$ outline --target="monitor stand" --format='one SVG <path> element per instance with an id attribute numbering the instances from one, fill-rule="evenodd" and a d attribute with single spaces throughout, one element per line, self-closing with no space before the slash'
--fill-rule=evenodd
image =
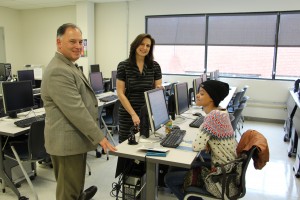
<path id="1" fill-rule="evenodd" d="M 186 118 L 180 115 L 176 115 L 175 117 L 175 121 L 174 119 L 173 122 L 175 124 L 180 124 L 185 122 L 186 120 Z"/>

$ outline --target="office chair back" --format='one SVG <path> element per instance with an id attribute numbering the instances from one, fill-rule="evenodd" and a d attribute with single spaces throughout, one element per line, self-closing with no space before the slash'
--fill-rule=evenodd
<path id="1" fill-rule="evenodd" d="M 44 145 L 45 143 L 44 137 L 44 133 L 45 121 L 44 120 L 35 122 L 31 125 L 28 141 L 28 149 L 31 160 L 37 160 L 44 159 L 47 155 L 47 153 Z"/>
<path id="2" fill-rule="evenodd" d="M 118 113 L 120 105 L 120 100 L 117 100 L 114 105 L 113 114 L 112 125 L 117 126 L 119 123 L 119 117 Z"/>
<path id="3" fill-rule="evenodd" d="M 232 114 L 234 118 L 233 119 L 231 122 L 232 127 L 235 133 L 238 130 L 241 136 L 241 133 L 238 126 L 239 126 L 239 122 L 243 121 L 242 120 L 242 113 L 246 105 L 245 103 L 241 104 L 240 104 L 238 108 L 234 110 L 233 114 Z"/>
<path id="4" fill-rule="evenodd" d="M 244 90 L 242 89 L 241 91 L 237 92 L 233 98 L 233 99 L 229 106 L 227 108 L 229 113 L 230 111 L 230 113 L 234 112 L 234 110 L 238 108 L 240 103 L 241 96 L 243 95 Z"/>
<path id="5" fill-rule="evenodd" d="M 247 85 L 246 84 L 242 90 L 241 89 L 242 93 L 240 97 L 240 100 L 238 101 L 241 101 L 245 95 L 246 92 L 249 86 Z"/>
<path id="6" fill-rule="evenodd" d="M 247 169 L 249 165 L 249 163 L 252 157 L 256 154 L 258 150 L 256 146 L 253 146 L 249 151 L 245 152 L 244 152 L 246 156 L 247 156 L 242 165 L 242 171 L 240 185 L 240 194 L 238 198 L 241 198 L 245 196 L 246 192 L 246 175 Z"/>
<path id="7" fill-rule="evenodd" d="M 220 187 L 222 195 L 225 195 L 221 197 L 217 197 L 208 192 L 205 187 L 201 187 L 191 186 L 186 189 L 186 193 L 184 199 L 184 200 L 188 200 L 192 198 L 189 197 L 208 197 L 214 199 L 239 199 L 244 197 L 246 193 L 246 173 L 251 159 L 258 149 L 254 146 L 248 151 L 244 151 L 241 155 L 240 157 L 235 160 L 228 163 L 227 164 L 232 163 L 230 164 L 234 163 L 236 167 L 237 166 L 241 164 L 242 166 L 241 172 L 240 175 L 235 171 L 224 174 L 217 175 L 212 179 L 216 182 L 217 182 L 221 183 L 223 180 L 226 184 L 222 187 Z M 229 192 L 229 185 L 232 184 L 232 181 L 235 181 L 238 176 L 239 178 L 239 185 L 237 185 L 237 190 L 239 191 L 235 195 L 230 197 Z"/>

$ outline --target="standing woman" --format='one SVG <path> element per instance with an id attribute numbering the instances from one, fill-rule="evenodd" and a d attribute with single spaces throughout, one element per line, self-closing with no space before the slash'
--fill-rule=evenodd
<path id="1" fill-rule="evenodd" d="M 117 69 L 117 79 L 116 83 L 117 89 L 117 94 L 121 104 L 119 111 L 119 141 L 120 143 L 127 139 L 130 134 L 130 129 L 132 126 L 136 126 L 140 124 L 140 120 L 139 116 L 141 107 L 145 104 L 144 92 L 156 88 L 160 88 L 162 83 L 162 77 L 160 65 L 155 61 L 154 62 L 153 51 L 155 40 L 148 34 L 139 34 L 131 44 L 130 49 L 130 53 L 129 58 L 124 61 L 120 62 Z"/>

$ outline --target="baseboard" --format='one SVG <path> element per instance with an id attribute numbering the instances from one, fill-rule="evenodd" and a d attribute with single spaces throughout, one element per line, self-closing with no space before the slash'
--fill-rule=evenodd
<path id="1" fill-rule="evenodd" d="M 281 119 L 275 119 L 261 118 L 255 117 L 245 116 L 244 119 L 249 121 L 253 121 L 264 122 L 271 123 L 284 124 L 285 121 Z"/>

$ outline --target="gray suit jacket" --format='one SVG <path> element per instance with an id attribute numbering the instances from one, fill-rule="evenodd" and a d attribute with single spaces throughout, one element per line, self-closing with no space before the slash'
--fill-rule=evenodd
<path id="1" fill-rule="evenodd" d="M 41 87 L 41 94 L 46 113 L 45 128 L 45 145 L 47 152 L 51 155 L 64 156 L 80 154 L 96 149 L 98 143 L 105 137 L 99 126 L 98 115 L 98 103 L 94 93 L 88 81 L 80 70 L 70 61 L 61 54 L 57 52 L 46 68 L 44 72 Z"/>

